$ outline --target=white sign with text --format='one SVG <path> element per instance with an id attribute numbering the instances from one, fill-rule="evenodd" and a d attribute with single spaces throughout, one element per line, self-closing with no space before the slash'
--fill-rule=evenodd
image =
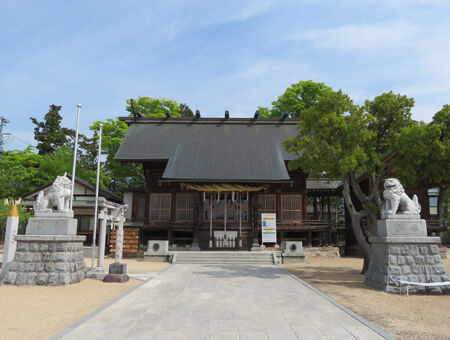
<path id="1" fill-rule="evenodd" d="M 262 226 L 261 231 L 262 229 L 262 243 L 275 243 L 277 242 L 276 231 L 276 214 L 274 213 L 262 213 L 261 216 Z"/>

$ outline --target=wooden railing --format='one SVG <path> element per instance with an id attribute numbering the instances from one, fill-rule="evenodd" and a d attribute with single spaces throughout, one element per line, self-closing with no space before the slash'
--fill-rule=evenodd
<path id="1" fill-rule="evenodd" d="M 212 250 L 223 251 L 230 250 L 248 250 L 248 246 L 247 239 L 243 237 L 214 237 L 210 240 L 212 240 L 212 244 L 213 246 Z"/>

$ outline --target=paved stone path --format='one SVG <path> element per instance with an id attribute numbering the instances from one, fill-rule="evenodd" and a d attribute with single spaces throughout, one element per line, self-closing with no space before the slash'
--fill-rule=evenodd
<path id="1" fill-rule="evenodd" d="M 63 339 L 228 339 L 365 339 L 383 339 L 380 335 L 295 279 L 278 266 L 246 265 L 219 265 L 180 264 L 172 266 L 120 300 L 66 334 Z"/>

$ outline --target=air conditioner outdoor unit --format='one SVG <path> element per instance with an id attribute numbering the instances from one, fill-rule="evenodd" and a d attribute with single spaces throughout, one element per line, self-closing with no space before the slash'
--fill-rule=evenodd
<path id="1" fill-rule="evenodd" d="M 303 252 L 302 241 L 283 241 L 282 244 L 282 252 L 285 254 L 303 254 Z"/>
<path id="2" fill-rule="evenodd" d="M 148 246 L 146 254 L 152 254 L 157 255 L 161 254 L 162 255 L 166 255 L 168 252 L 169 248 L 168 241 L 166 240 L 149 240 L 148 242 Z"/>

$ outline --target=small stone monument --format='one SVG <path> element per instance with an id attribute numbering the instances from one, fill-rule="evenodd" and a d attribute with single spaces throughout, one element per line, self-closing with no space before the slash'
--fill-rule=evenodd
<path id="1" fill-rule="evenodd" d="M 383 196 L 385 200 L 381 218 L 378 222 L 378 236 L 369 237 L 373 254 L 366 276 L 365 283 L 377 289 L 392 293 L 400 293 L 399 280 L 419 283 L 442 282 L 448 281 L 448 277 L 439 252 L 440 237 L 427 237 L 426 221 L 420 218 L 420 206 L 415 194 L 412 200 L 406 194 L 400 182 L 394 178 L 385 179 Z M 418 286 L 414 292 L 423 292 L 428 291 L 443 292 L 449 289 L 442 287 L 425 288 Z"/>
<path id="2" fill-rule="evenodd" d="M 282 263 L 305 263 L 306 261 L 306 256 L 303 251 L 303 245 L 302 241 L 282 241 L 282 251 L 281 255 L 282 259 Z"/>
<path id="3" fill-rule="evenodd" d="M 103 282 L 125 282 L 129 280 L 127 273 L 127 265 L 124 263 L 122 263 L 123 247 L 123 237 L 124 233 L 123 228 L 123 224 L 125 220 L 125 212 L 129 206 L 126 204 L 124 204 L 114 210 L 111 215 L 112 221 L 112 228 L 116 228 L 116 234 L 115 257 L 115 262 L 109 266 L 109 274 L 104 277 Z"/>
<path id="4" fill-rule="evenodd" d="M 171 255 L 169 251 L 169 241 L 165 240 L 148 240 L 148 243 L 147 250 L 144 254 L 144 261 L 161 262 L 169 262 L 170 260 Z"/>
<path id="5" fill-rule="evenodd" d="M 35 215 L 28 222 L 25 235 L 14 236 L 17 244 L 14 260 L 9 267 L 8 273 L 2 284 L 21 285 L 66 285 L 82 281 L 86 275 L 83 254 L 83 242 L 86 236 L 76 236 L 77 226 L 77 220 L 73 218 L 73 212 L 68 209 L 71 190 L 71 181 L 65 176 L 58 176 L 46 194 L 41 190 L 34 207 Z M 56 204 L 57 210 L 52 209 Z"/>

